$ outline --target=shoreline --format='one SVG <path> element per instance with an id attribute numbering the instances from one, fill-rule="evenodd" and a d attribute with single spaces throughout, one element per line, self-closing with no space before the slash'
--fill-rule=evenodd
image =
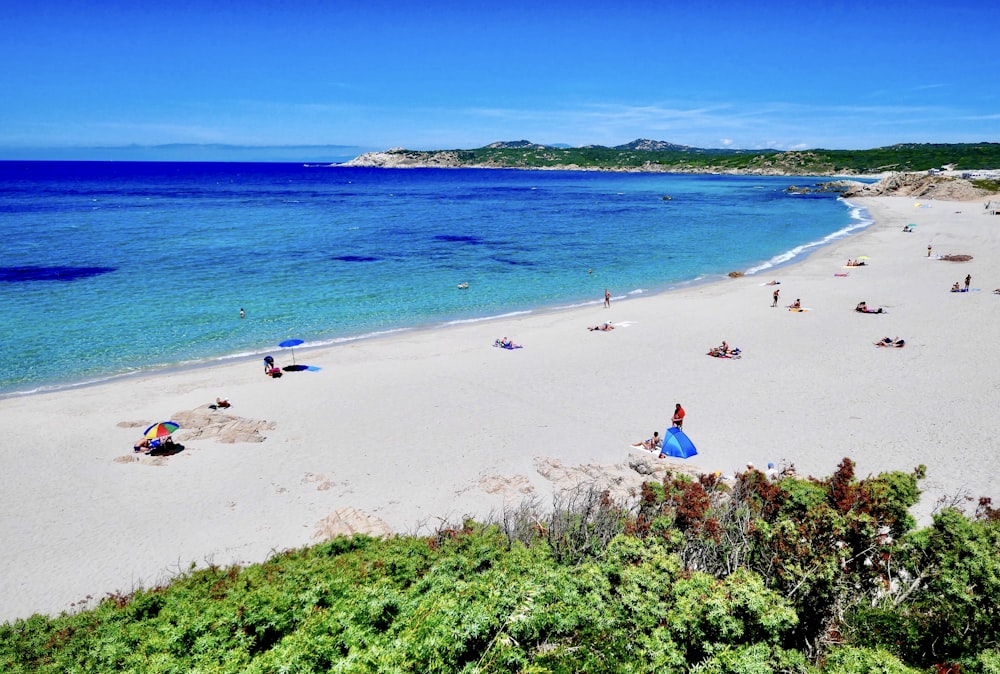
<path id="1" fill-rule="evenodd" d="M 685 430 L 700 451 L 682 467 L 730 474 L 747 464 L 794 464 L 800 475 L 828 476 L 845 456 L 855 461 L 857 476 L 928 465 L 917 516 L 925 524 L 938 496 L 999 497 L 993 444 L 1000 427 L 995 417 L 1000 391 L 986 376 L 1000 365 L 1000 355 L 980 346 L 998 336 L 999 287 L 1000 235 L 978 202 L 929 202 L 933 207 L 915 209 L 909 196 L 849 199 L 866 211 L 874 222 L 767 273 L 715 280 L 612 302 L 449 325 L 447 329 L 414 330 L 296 352 L 296 360 L 319 368 L 270 380 L 248 359 L 65 390 L 0 399 L 0 453 L 10 468 L 1 479 L 4 516 L 0 528 L 10 558 L 0 586 L 0 621 L 76 608 L 89 596 L 152 586 L 194 565 L 260 562 L 274 552 L 314 543 L 337 531 L 425 533 L 467 515 L 481 519 L 527 497 L 549 503 L 553 492 L 576 481 L 601 477 L 626 490 L 644 478 L 628 465 L 647 458 L 628 446 L 667 426 L 675 402 L 687 409 Z M 198 422 L 176 432 L 184 451 L 160 458 L 132 454 L 131 444 L 146 425 L 181 414 Z M 708 358 L 705 352 L 724 339 L 744 352 L 740 360 Z M 936 252 L 973 254 L 969 263 L 950 263 L 924 257 L 928 243 Z M 980 291 L 953 295 L 947 288 L 970 273 Z M 887 308 L 888 315 L 858 315 L 852 309 L 859 300 Z M 872 343 L 884 336 L 906 338 L 905 349 L 877 349 Z M 781 279 L 779 308 L 771 308 L 770 277 Z M 503 335 L 525 346 L 516 351 L 491 347 Z M 796 315 L 783 307 L 798 296 L 811 312 Z M 223 435 L 258 422 L 256 437 Z M 870 256 L 866 267 L 843 269 L 845 259 Z M 218 396 L 233 401 L 229 410 L 206 409 Z M 585 329 L 606 320 L 618 326 L 610 333 Z M 916 233 L 900 233 L 908 222 L 917 223 Z M 280 366 L 291 358 L 273 350 Z"/>
<path id="2" fill-rule="evenodd" d="M 104 373 L 88 379 L 73 379 L 54 382 L 40 382 L 31 389 L 0 390 L 0 402 L 9 399 L 77 390 L 147 377 L 167 376 L 195 370 L 257 360 L 268 354 L 278 356 L 284 350 L 274 345 L 257 347 L 251 347 L 212 356 L 188 358 L 182 361 L 144 365 L 128 371 Z M 564 302 L 509 309 L 497 314 L 467 317 L 456 317 L 316 340 L 296 347 L 297 353 L 336 348 L 355 342 L 391 338 L 407 332 L 441 330 L 468 324 L 500 321 L 523 316 L 544 314 L 600 306 L 601 300 L 581 299 L 577 301 L 570 299 Z M 776 272 L 805 260 L 811 255 L 839 240 L 871 227 L 872 221 L 863 209 L 857 209 L 849 200 L 838 198 L 849 215 L 853 210 L 860 210 L 859 214 L 849 219 L 846 225 L 817 240 L 809 241 L 779 253 L 740 272 L 747 278 L 768 272 Z M 682 291 L 702 285 L 732 281 L 727 273 L 704 273 L 697 277 L 661 283 L 651 288 L 637 287 L 615 297 L 616 302 Z"/>

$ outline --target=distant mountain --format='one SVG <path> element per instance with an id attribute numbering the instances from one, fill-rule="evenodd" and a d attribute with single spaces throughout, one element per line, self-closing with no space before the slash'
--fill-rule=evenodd
<path id="1" fill-rule="evenodd" d="M 682 152 L 695 151 L 698 149 L 693 147 L 666 142 L 646 139 L 637 139 L 629 143 L 616 146 L 612 149 L 620 150 L 643 151 L 654 151 L 661 152 L 665 151 L 676 152 Z"/>
<path id="2" fill-rule="evenodd" d="M 662 141 L 640 138 L 628 143 L 611 147 L 602 145 L 586 145 L 575 149 L 609 150 L 628 152 L 674 153 L 691 154 L 706 154 L 713 155 L 777 153 L 779 150 L 767 149 L 746 150 L 742 149 L 716 148 L 701 148 Z M 574 149 L 571 145 L 563 143 L 548 145 L 534 143 L 528 140 L 519 140 L 515 141 L 498 141 L 485 146 L 480 149 Z"/>
<path id="3" fill-rule="evenodd" d="M 490 149 L 517 149 L 530 148 L 543 149 L 547 147 L 556 147 L 554 146 L 549 146 L 533 143 L 527 140 L 520 140 L 516 141 L 500 141 L 492 143 L 483 147 Z"/>

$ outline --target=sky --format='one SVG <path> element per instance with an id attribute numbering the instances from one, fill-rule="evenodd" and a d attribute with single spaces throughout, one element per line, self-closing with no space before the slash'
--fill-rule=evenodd
<path id="1" fill-rule="evenodd" d="M 704 148 L 779 149 L 864 149 L 900 143 L 1000 142 L 1000 4 L 992 0 L 821 2 L 623 0 L 605 1 L 355 0 L 125 1 L 36 0 L 6 3 L 0 30 L 0 159 L 155 159 L 343 161 L 362 152 L 400 147 L 417 150 L 476 148 L 497 141 L 525 140 L 545 144 L 614 146 L 645 138 Z"/>

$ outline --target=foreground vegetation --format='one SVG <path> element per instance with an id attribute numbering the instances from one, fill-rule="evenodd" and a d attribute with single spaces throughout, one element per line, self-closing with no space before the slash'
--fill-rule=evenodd
<path id="1" fill-rule="evenodd" d="M 793 672 L 829 674 L 847 672 L 1000 673 L 1000 513 L 985 499 L 968 515 L 955 503 L 938 511 L 929 527 L 917 529 L 907 509 L 917 501 L 923 468 L 857 480 L 847 459 L 825 480 L 786 478 L 771 482 L 759 472 L 744 473 L 728 486 L 712 476 L 669 475 L 661 482 L 648 482 L 630 503 L 617 503 L 606 493 L 585 489 L 564 495 L 545 513 L 529 502 L 488 524 L 469 522 L 425 538 L 339 538 L 311 548 L 282 553 L 260 566 L 198 569 L 166 586 L 108 598 L 90 611 L 50 619 L 39 615 L 0 627 L 0 670 L 7 672 L 525 672 Z"/>
<path id="2" fill-rule="evenodd" d="M 471 150 L 415 151 L 398 149 L 388 151 L 410 161 L 459 166 L 481 166 L 523 168 L 575 167 L 614 170 L 648 170 L 680 172 L 771 172 L 784 175 L 848 175 L 923 171 L 947 166 L 956 170 L 1000 169 L 1000 143 L 922 144 L 903 144 L 864 150 L 831 150 L 817 149 L 802 151 L 703 149 L 645 140 L 638 140 L 625 145 L 613 147 L 595 146 L 564 148 L 539 145 L 525 141 L 498 143 Z"/>

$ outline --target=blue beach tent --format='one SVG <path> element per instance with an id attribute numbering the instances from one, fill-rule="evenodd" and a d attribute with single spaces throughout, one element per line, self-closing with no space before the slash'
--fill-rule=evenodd
<path id="1" fill-rule="evenodd" d="M 681 429 L 676 427 L 669 427 L 666 431 L 661 451 L 665 455 L 678 458 L 688 458 L 697 454 L 697 450 L 691 441 Z"/>

